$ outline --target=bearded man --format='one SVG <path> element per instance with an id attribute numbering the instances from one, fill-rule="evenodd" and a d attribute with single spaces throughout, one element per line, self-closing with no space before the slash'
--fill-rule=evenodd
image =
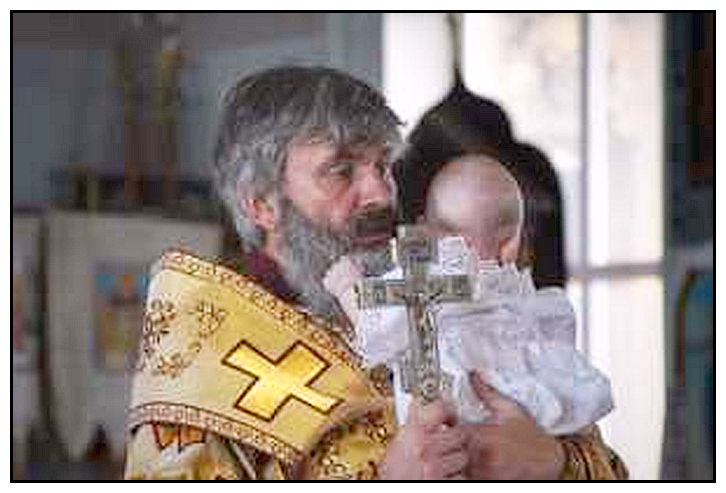
<path id="1" fill-rule="evenodd" d="M 569 437 L 552 437 L 541 432 L 528 414 L 474 375 L 471 381 L 478 395 L 493 413 L 493 421 L 476 426 L 459 422 L 451 407 L 441 400 L 424 405 L 414 399 L 405 425 L 396 427 L 386 368 L 365 368 L 355 353 L 354 330 L 335 298 L 324 289 L 324 274 L 342 255 L 349 255 L 365 275 L 379 275 L 391 268 L 385 249 L 392 232 L 396 193 L 390 166 L 401 143 L 398 119 L 378 92 L 361 82 L 331 69 L 290 67 L 267 70 L 242 79 L 225 97 L 214 158 L 216 188 L 233 218 L 245 249 L 248 269 L 245 277 L 182 252 L 169 252 L 156 264 L 149 290 L 140 357 L 132 391 L 125 477 L 129 479 L 494 479 L 623 478 L 618 459 L 602 442 L 595 428 Z"/>

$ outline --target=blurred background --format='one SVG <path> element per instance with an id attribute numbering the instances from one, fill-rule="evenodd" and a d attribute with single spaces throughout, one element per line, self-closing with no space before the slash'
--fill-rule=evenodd
<path id="1" fill-rule="evenodd" d="M 611 380 L 616 409 L 599 423 L 606 441 L 624 458 L 633 479 L 714 479 L 714 174 L 714 13 L 395 13 L 12 13 L 12 94 L 13 318 L 12 462 L 14 479 L 119 479 L 124 456 L 124 423 L 129 382 L 150 263 L 168 246 L 180 246 L 210 258 L 235 258 L 238 247 L 234 232 L 213 195 L 208 168 L 220 94 L 242 75 L 280 64 L 325 65 L 341 69 L 382 90 L 409 132 L 438 103 L 465 105 L 473 112 L 483 100 L 503 110 L 515 139 L 537 149 L 560 188 L 547 204 L 563 219 L 557 233 L 563 247 L 563 281 L 578 313 L 578 346 Z M 453 97 L 456 63 L 468 98 Z"/>

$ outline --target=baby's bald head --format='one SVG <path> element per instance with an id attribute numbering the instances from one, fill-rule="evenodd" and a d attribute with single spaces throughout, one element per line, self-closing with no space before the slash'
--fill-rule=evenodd
<path id="1" fill-rule="evenodd" d="M 472 155 L 461 157 L 447 163 L 435 177 L 429 189 L 426 207 L 426 222 L 448 234 L 462 235 L 474 246 L 482 259 L 496 259 L 512 261 L 516 258 L 523 215 L 523 203 L 520 191 L 516 181 L 503 165 L 491 158 L 479 155 Z"/>

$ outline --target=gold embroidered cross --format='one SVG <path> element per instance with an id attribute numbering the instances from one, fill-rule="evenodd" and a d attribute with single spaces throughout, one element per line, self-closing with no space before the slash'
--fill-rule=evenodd
<path id="1" fill-rule="evenodd" d="M 247 387 L 235 404 L 238 409 L 252 414 L 269 422 L 290 398 L 294 398 L 325 414 L 329 412 L 341 400 L 323 394 L 308 386 L 328 368 L 329 364 L 301 341 L 297 341 L 276 360 L 271 360 L 243 339 L 225 357 L 221 363 L 255 377 L 253 383 Z"/>

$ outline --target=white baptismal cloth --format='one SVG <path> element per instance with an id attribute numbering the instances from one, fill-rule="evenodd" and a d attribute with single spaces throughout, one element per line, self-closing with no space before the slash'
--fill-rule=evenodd
<path id="1" fill-rule="evenodd" d="M 468 378 L 469 371 L 478 370 L 489 384 L 527 409 L 542 430 L 555 435 L 571 433 L 604 417 L 613 407 L 609 379 L 591 365 L 575 348 L 575 314 L 563 290 L 556 288 L 536 290 L 528 270 L 520 271 L 512 264 L 500 266 L 495 262 L 480 261 L 460 236 L 438 239 L 438 262 L 429 266 L 430 275 L 468 274 L 472 282 L 473 301 L 430 306 L 437 325 L 441 367 L 447 377 L 449 393 L 462 420 L 475 423 L 487 420 L 488 412 L 475 395 Z M 349 260 L 344 259 L 331 269 L 325 281 L 327 289 L 337 296 L 356 327 L 357 350 L 370 365 L 385 363 L 393 367 L 397 417 L 400 423 L 405 421 L 410 395 L 402 390 L 399 361 L 408 344 L 406 307 L 396 306 L 359 310 L 355 303 L 354 284 L 361 278 Z M 383 275 L 383 279 L 401 279 L 402 273 L 399 267 Z"/>

